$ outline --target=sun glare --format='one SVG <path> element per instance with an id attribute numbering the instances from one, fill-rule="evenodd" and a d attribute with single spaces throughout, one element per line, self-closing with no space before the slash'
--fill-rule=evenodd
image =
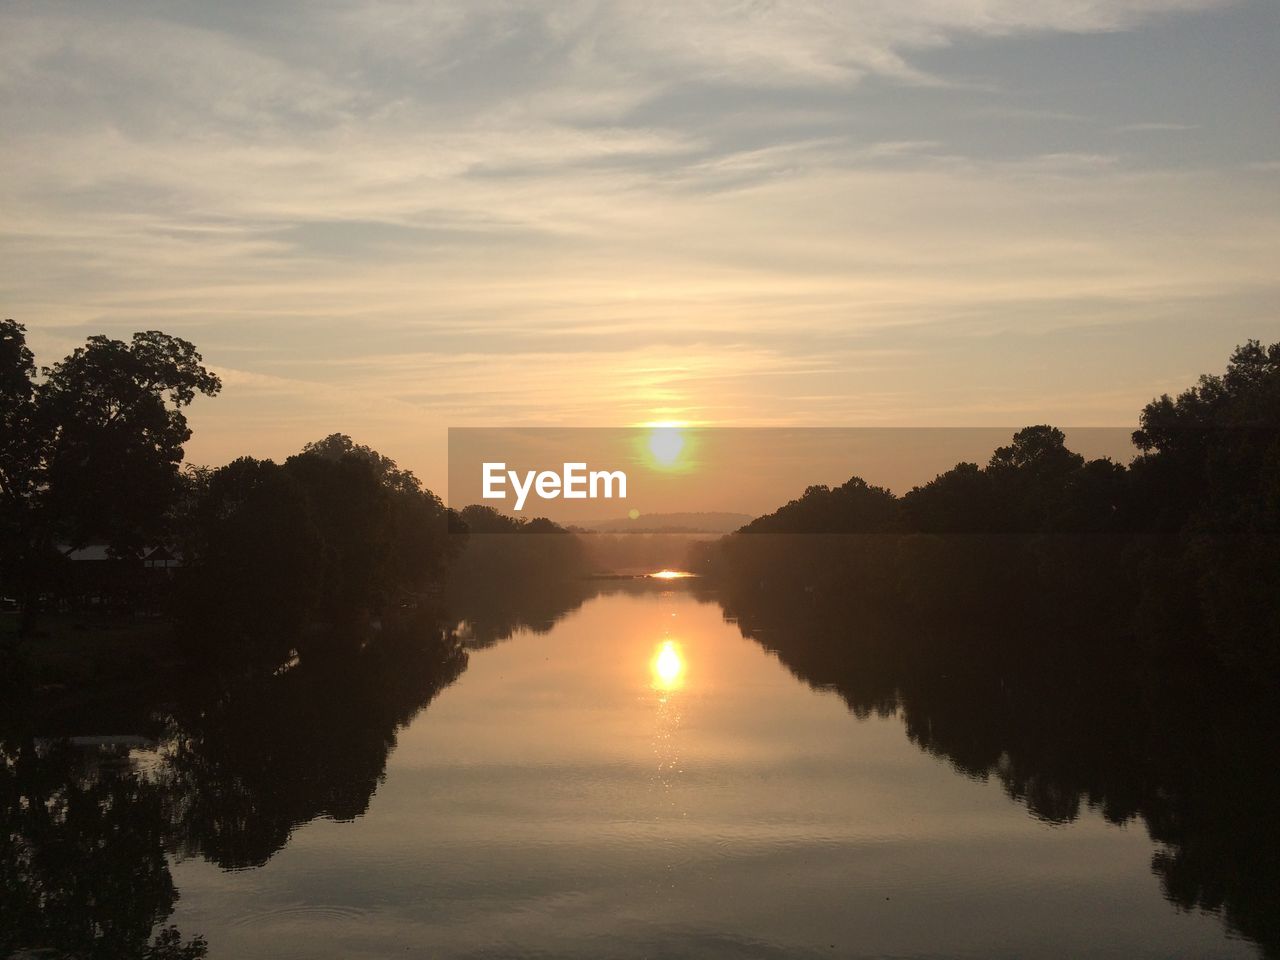
<path id="1" fill-rule="evenodd" d="M 636 462 L 659 474 L 678 475 L 693 472 L 699 467 L 702 442 L 699 429 L 688 421 L 663 420 L 638 424 L 631 438 L 632 451 Z"/>
<path id="2" fill-rule="evenodd" d="M 685 670 L 685 664 L 678 643 L 668 640 L 660 644 L 651 662 L 654 687 L 660 690 L 667 691 L 675 690 L 681 685 Z"/>
<path id="3" fill-rule="evenodd" d="M 687 572 L 668 569 L 664 569 L 647 575 L 651 578 L 662 580 L 671 580 L 687 578 L 694 575 Z"/>
<path id="4" fill-rule="evenodd" d="M 656 426 L 651 431 L 648 438 L 648 449 L 658 463 L 664 466 L 670 466 L 675 463 L 685 445 L 684 437 L 680 429 L 674 426 Z"/>

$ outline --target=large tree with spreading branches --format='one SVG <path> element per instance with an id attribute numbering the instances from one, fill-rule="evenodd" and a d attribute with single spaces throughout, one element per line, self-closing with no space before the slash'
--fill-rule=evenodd
<path id="1" fill-rule="evenodd" d="M 191 434 L 184 412 L 198 394 L 215 395 L 222 385 L 190 342 L 156 331 L 136 332 L 129 342 L 96 335 L 55 365 L 37 368 L 21 323 L 0 320 L 0 574 L 22 594 L 24 629 L 29 629 L 41 586 L 62 552 L 92 543 L 105 543 L 112 552 L 124 556 L 163 536 L 166 511 L 178 489 L 183 446 Z"/>

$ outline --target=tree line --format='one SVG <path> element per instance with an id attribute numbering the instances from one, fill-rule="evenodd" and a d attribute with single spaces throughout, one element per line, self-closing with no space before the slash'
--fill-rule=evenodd
<path id="1" fill-rule="evenodd" d="M 180 468 L 190 431 L 184 412 L 197 395 L 216 396 L 222 385 L 190 342 L 155 331 L 136 333 L 128 342 L 97 335 L 53 366 L 37 368 L 21 323 L 0 321 L 0 586 L 18 596 L 27 633 L 43 600 L 66 592 L 67 554 L 94 543 L 120 558 L 136 558 L 147 546 L 168 545 L 181 563 L 171 577 L 138 577 L 122 586 L 132 604 L 161 608 L 184 626 L 181 635 L 199 646 L 251 649 L 270 659 L 306 648 L 314 655 L 358 641 L 359 626 L 396 614 L 451 576 L 507 581 L 526 576 L 585 572 L 584 548 L 577 537 L 525 537 L 531 533 L 565 533 L 549 520 L 516 520 L 479 505 L 452 512 L 409 471 L 340 433 L 316 441 L 282 463 L 244 457 L 217 469 Z M 718 543 L 700 546 L 700 566 L 719 580 L 876 606 L 888 615 L 1090 617 L 1134 625 L 1131 633 L 1161 648 L 1211 656 L 1273 678 L 1280 660 L 1280 352 L 1252 340 L 1234 352 L 1223 375 L 1206 376 L 1179 396 L 1155 399 L 1142 410 L 1131 464 L 1085 458 L 1067 448 L 1063 431 L 1046 425 L 1023 428 L 984 465 L 963 463 L 900 497 L 855 477 L 839 487 L 818 486 Z"/>
<path id="2" fill-rule="evenodd" d="M 729 589 L 799 591 L 815 602 L 833 600 L 903 618 L 953 617 L 1108 622 L 1159 652 L 1204 656 L 1273 680 L 1280 669 L 1280 346 L 1250 341 L 1233 352 L 1223 375 L 1207 375 L 1176 397 L 1162 396 L 1143 407 L 1133 439 L 1138 454 L 1127 466 L 1105 458 L 1089 460 L 1067 448 L 1064 432 L 1047 424 L 1021 429 L 983 465 L 964 462 L 900 497 L 855 476 L 839 487 L 811 486 L 802 495 L 698 553 L 699 567 Z"/>
<path id="3" fill-rule="evenodd" d="M 179 635 L 190 644 L 276 660 L 293 652 L 315 656 L 360 641 L 361 628 L 416 606 L 419 598 L 440 585 L 459 560 L 469 534 L 565 533 L 549 520 L 520 521 L 479 506 L 453 512 L 408 469 L 339 433 L 310 444 L 281 463 L 244 456 L 220 468 L 183 467 L 184 445 L 192 434 L 184 412 L 197 395 L 215 396 L 222 384 L 190 342 L 154 330 L 135 334 L 128 342 L 97 335 L 55 365 L 37 368 L 21 323 L 0 321 L 0 592 L 17 595 L 24 633 L 33 632 L 41 606 L 68 599 L 77 589 L 67 557 L 93 544 L 102 547 L 128 575 L 108 585 L 124 607 L 168 614 L 183 627 Z M 555 538 L 555 546 L 533 546 L 546 538 L 498 538 L 506 545 L 470 565 L 513 576 L 570 563 L 573 537 Z M 160 576 L 146 570 L 142 557 L 159 545 L 173 561 Z"/>
<path id="4" fill-rule="evenodd" d="M 1218 912 L 1229 928 L 1257 943 L 1266 955 L 1280 955 L 1276 805 L 1280 784 L 1271 756 L 1280 730 L 1275 704 L 1280 638 L 1280 346 L 1250 342 L 1235 350 L 1224 373 L 1145 405 L 1133 438 L 1137 454 L 1129 465 L 1079 456 L 1053 426 L 1021 429 L 984 464 L 963 463 L 899 497 L 855 477 L 837 488 L 817 487 L 698 552 L 696 590 L 722 604 L 726 615 L 804 682 L 838 694 L 855 716 L 898 716 L 913 743 L 969 777 L 995 782 L 1039 820 L 1072 823 L 1089 807 L 1114 824 L 1140 823 L 1158 846 L 1150 864 L 1167 898 L 1182 909 Z"/>

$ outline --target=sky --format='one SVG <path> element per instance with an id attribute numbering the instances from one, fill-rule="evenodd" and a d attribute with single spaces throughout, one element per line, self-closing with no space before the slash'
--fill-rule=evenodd
<path id="1" fill-rule="evenodd" d="M 1280 112 L 1280 5 L 1271 0 L 834 0 L 466 2 L 20 2 L 0 1 L 0 310 L 26 325 L 39 361 L 50 363 L 91 335 L 158 329 L 192 340 L 225 382 L 221 396 L 194 405 L 189 460 L 217 465 L 241 454 L 280 458 L 333 431 L 347 432 L 443 487 L 448 426 L 619 426 L 659 420 L 730 426 L 1133 425 L 1144 402 L 1220 369 L 1244 339 L 1280 340 Z"/>

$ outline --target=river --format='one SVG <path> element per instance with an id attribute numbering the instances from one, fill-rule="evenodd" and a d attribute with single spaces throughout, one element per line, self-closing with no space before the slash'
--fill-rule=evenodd
<path id="1" fill-rule="evenodd" d="M 1163 850 L 1138 817 L 1117 824 L 1087 802 L 1070 818 L 1038 817 L 995 776 L 969 770 L 908 737 L 901 710 L 892 700 L 854 711 L 839 691 L 803 681 L 734 622 L 715 601 L 673 582 L 600 592 L 534 629 L 459 625 L 469 652 L 465 671 L 398 730 L 384 731 L 385 771 L 362 774 L 372 792 L 348 805 L 342 795 L 349 745 L 339 742 L 333 783 L 308 769 L 277 768 L 278 778 L 300 777 L 325 797 L 301 803 L 259 851 L 201 842 L 171 845 L 170 868 L 179 898 L 168 922 L 207 939 L 212 958 L 559 957 L 1254 957 L 1259 950 L 1213 910 L 1178 908 L 1152 869 Z M 232 816 L 216 833 L 247 829 Z"/>

